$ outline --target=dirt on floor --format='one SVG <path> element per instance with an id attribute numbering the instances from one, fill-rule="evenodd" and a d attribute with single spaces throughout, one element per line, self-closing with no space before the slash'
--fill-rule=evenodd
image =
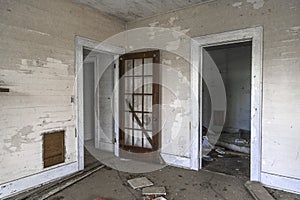
<path id="1" fill-rule="evenodd" d="M 47 200 L 94 200 L 98 198 L 102 198 L 106 200 L 143 200 L 142 193 L 140 189 L 135 190 L 130 187 L 126 180 L 138 177 L 146 177 L 153 182 L 155 186 L 162 186 L 166 188 L 167 194 L 165 198 L 169 200 L 245 200 L 254 200 L 243 184 L 249 179 L 250 172 L 249 168 L 250 162 L 249 156 L 226 152 L 221 159 L 217 153 L 213 151 L 209 154 L 215 159 L 211 162 L 203 162 L 204 169 L 199 171 L 195 171 L 168 166 L 162 169 L 153 172 L 137 174 L 117 171 L 108 167 L 103 168 L 86 178 L 52 196 Z M 275 199 L 282 200 L 300 200 L 300 195 L 293 194 L 277 190 L 267 189 Z M 93 162 L 95 161 L 90 155 L 86 155 L 87 161 Z"/>
<path id="2" fill-rule="evenodd" d="M 213 161 L 209 162 L 203 160 L 202 165 L 203 163 L 203 168 L 211 171 L 216 172 L 222 173 L 235 176 L 238 177 L 242 177 L 246 178 L 250 177 L 250 156 L 246 154 L 239 153 L 225 150 L 226 154 L 223 155 L 216 152 L 217 151 L 212 151 L 207 155 L 210 155 L 213 159 Z M 223 156 L 221 157 L 218 156 Z"/>
<path id="3" fill-rule="evenodd" d="M 245 180 L 249 180 L 250 178 L 250 155 L 245 154 L 224 149 L 226 150 L 223 151 L 227 152 L 223 155 L 222 155 L 213 150 L 208 155 L 212 157 L 213 159 L 214 160 L 209 162 L 207 161 L 202 160 L 203 168 L 212 172 L 222 173 L 234 176 L 239 178 L 240 179 Z M 266 188 L 268 192 L 272 195 L 274 199 L 279 200 L 300 200 L 300 195 L 295 194 L 279 190 L 272 189 L 270 188 Z"/>
<path id="4" fill-rule="evenodd" d="M 135 199 L 139 200 L 143 198 L 140 190 L 134 190 L 128 185 L 127 180 L 132 178 L 145 176 L 157 186 L 165 186 L 167 193 L 166 197 L 168 200 L 173 199 L 180 199 L 197 200 L 201 199 L 206 200 L 233 199 L 253 200 L 251 196 L 244 187 L 245 180 L 232 176 L 220 174 L 202 170 L 198 172 L 174 167 L 165 167 L 166 168 L 145 174 L 131 174 L 123 172 L 119 172 L 110 168 L 104 168 L 83 180 L 69 187 L 53 196 L 48 200 L 54 200 L 58 199 L 71 200 L 77 199 L 82 200 L 92 200 L 101 197 L 107 200 L 130 200 Z"/>

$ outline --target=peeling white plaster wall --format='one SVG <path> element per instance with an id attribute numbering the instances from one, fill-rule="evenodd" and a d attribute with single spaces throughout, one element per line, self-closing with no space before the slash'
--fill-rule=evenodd
<path id="1" fill-rule="evenodd" d="M 183 66 L 187 65 L 186 61 L 182 59 L 176 59 L 177 55 L 165 51 L 161 51 L 162 62 L 162 67 L 167 67 L 167 70 L 162 70 L 161 80 L 162 86 L 162 144 L 162 153 L 174 155 L 178 155 L 184 157 L 189 157 L 190 153 L 189 149 L 190 145 L 189 122 L 190 118 L 190 111 L 189 104 L 190 106 L 189 78 L 188 69 Z"/>
<path id="2" fill-rule="evenodd" d="M 300 179 L 300 167 L 299 145 L 300 137 L 299 133 L 300 109 L 300 82 L 299 78 L 300 74 L 300 39 L 299 35 L 300 11 L 300 1 L 296 0 L 274 0 L 270 1 L 254 0 L 230 0 L 226 1 L 215 1 L 170 13 L 128 23 L 128 29 L 152 25 L 173 28 L 179 26 L 181 30 L 190 29 L 187 33 L 189 36 L 194 37 L 263 25 L 264 29 L 263 50 L 264 50 L 263 59 L 263 100 L 262 133 L 262 171 L 271 174 Z M 185 137 L 189 133 L 189 129 L 187 128 L 180 133 Z M 187 66 L 182 66 L 181 70 L 189 74 Z M 177 61 L 175 59 L 170 62 L 175 65 Z M 166 132 L 162 134 L 171 134 L 171 132 Z M 187 121 L 185 125 L 187 127 L 189 122 Z M 164 59 L 164 53 L 161 58 Z"/>
<path id="3" fill-rule="evenodd" d="M 78 35 L 100 41 L 104 40 L 108 37 L 124 30 L 124 24 L 116 19 L 101 14 L 93 9 L 69 1 L 51 0 L 40 1 L 36 0 L 23 1 L 15 0 L 2 0 L 0 4 L 0 61 L 0 86 L 10 88 L 10 93 L 0 93 L 0 184 L 44 171 L 49 169 L 43 169 L 42 142 L 42 134 L 49 131 L 65 129 L 66 157 L 64 165 L 77 161 L 77 139 L 75 135 L 75 106 L 70 100 L 75 94 L 74 84 L 75 80 L 74 53 L 74 36 Z"/>

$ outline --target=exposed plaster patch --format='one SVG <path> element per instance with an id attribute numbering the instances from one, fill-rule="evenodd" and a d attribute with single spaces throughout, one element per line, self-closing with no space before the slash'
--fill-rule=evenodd
<path id="1" fill-rule="evenodd" d="M 247 0 L 247 2 L 253 4 L 253 8 L 255 9 L 259 9 L 263 7 L 265 2 L 263 1 L 265 0 Z"/>
<path id="2" fill-rule="evenodd" d="M 298 35 L 300 28 L 300 26 L 297 26 L 293 27 L 289 27 L 291 28 L 286 31 L 290 33 L 293 35 Z"/>
<path id="3" fill-rule="evenodd" d="M 172 41 L 167 43 L 166 48 L 167 51 L 174 51 L 178 49 L 180 45 L 180 40 L 178 39 L 174 41 Z"/>
<path id="4" fill-rule="evenodd" d="M 158 21 L 150 23 L 149 22 L 149 26 L 151 27 L 155 27 L 160 23 Z"/>
<path id="5" fill-rule="evenodd" d="M 35 139 L 34 137 L 32 138 L 29 137 L 29 134 L 33 132 L 33 126 L 29 125 L 22 128 L 17 132 L 18 133 L 14 135 L 9 139 L 5 139 L 4 142 L 6 145 L 6 143 L 10 144 L 7 146 L 5 145 L 4 147 L 3 149 L 9 151 L 9 152 L 13 152 L 20 151 L 22 148 L 22 144 L 30 143 L 35 141 Z"/>
<path id="6" fill-rule="evenodd" d="M 47 57 L 46 61 L 49 62 L 53 63 L 57 63 L 61 64 L 62 62 L 62 61 L 49 57 Z"/>
<path id="7" fill-rule="evenodd" d="M 43 62 L 39 60 L 21 59 L 21 64 L 18 64 L 19 68 L 19 71 L 25 74 L 39 74 L 66 75 L 73 75 L 75 74 L 75 70 L 73 66 L 71 65 L 65 64 L 60 60 L 48 57 L 47 59 L 46 57 L 46 63 L 44 60 Z"/>
<path id="8" fill-rule="evenodd" d="M 162 64 L 165 65 L 169 65 L 170 67 L 171 63 L 171 60 L 163 59 L 162 60 Z"/>
<path id="9" fill-rule="evenodd" d="M 175 25 L 174 24 L 174 21 L 179 19 L 178 18 L 177 16 L 175 17 L 171 17 L 168 21 L 171 26 Z"/>
<path id="10" fill-rule="evenodd" d="M 241 2 L 237 2 L 231 5 L 234 7 L 239 7 L 240 8 L 241 7 L 243 3 Z"/>

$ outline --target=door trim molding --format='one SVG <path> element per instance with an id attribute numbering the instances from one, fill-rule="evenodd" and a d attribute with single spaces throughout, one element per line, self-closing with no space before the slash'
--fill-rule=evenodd
<path id="1" fill-rule="evenodd" d="M 239 42 L 252 41 L 252 55 L 251 78 L 251 172 L 250 179 L 253 181 L 261 181 L 261 159 L 262 147 L 261 143 L 262 137 L 262 80 L 262 68 L 263 46 L 263 27 L 259 26 L 259 27 L 250 28 L 214 34 L 194 38 L 191 47 L 192 57 L 191 61 L 196 70 L 191 70 L 191 92 L 195 94 L 196 98 L 192 98 L 193 109 L 191 110 L 192 114 L 192 122 L 191 127 L 192 141 L 198 141 L 191 145 L 192 147 L 191 156 L 192 168 L 197 170 L 197 164 L 199 169 L 201 169 L 201 163 L 202 153 L 201 149 L 202 143 L 202 119 L 200 113 L 202 113 L 201 107 L 202 103 L 202 86 L 198 72 L 202 73 L 202 50 L 204 47 L 235 43 Z"/>
<path id="2" fill-rule="evenodd" d="M 282 176 L 278 175 L 270 174 L 271 173 L 262 172 L 261 175 L 261 181 L 263 185 L 276 189 L 282 190 L 293 193 L 300 194 L 300 179 L 289 177 Z"/>

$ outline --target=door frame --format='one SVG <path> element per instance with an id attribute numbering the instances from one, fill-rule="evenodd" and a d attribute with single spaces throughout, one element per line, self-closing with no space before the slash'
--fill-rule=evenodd
<path id="1" fill-rule="evenodd" d="M 191 64 L 195 69 L 191 69 L 191 90 L 192 94 L 195 94 L 195 98 L 192 98 L 192 114 L 191 131 L 192 141 L 198 141 L 191 145 L 191 156 L 192 168 L 197 170 L 202 168 L 202 100 L 202 77 L 201 77 L 203 66 L 203 48 L 207 47 L 250 41 L 252 42 L 252 51 L 251 74 L 251 140 L 250 171 L 250 180 L 260 182 L 261 178 L 262 144 L 262 90 L 263 72 L 262 68 L 263 48 L 263 27 L 259 26 L 259 27 L 250 28 L 214 34 L 194 38 L 191 47 Z"/>
<path id="2" fill-rule="evenodd" d="M 75 85 L 75 102 L 76 114 L 75 125 L 76 129 L 75 135 L 77 138 L 77 151 L 78 159 L 77 157 L 78 166 L 78 170 L 83 170 L 84 168 L 84 116 L 83 93 L 83 48 L 93 49 L 99 52 L 114 55 L 115 61 L 117 61 L 119 56 L 125 53 L 125 49 L 121 47 L 115 46 L 104 42 L 100 42 L 76 35 L 75 38 L 75 74 L 76 78 Z M 116 118 L 118 118 L 118 113 L 116 116 L 116 110 L 118 111 L 118 93 L 114 94 L 114 113 Z M 114 122 L 115 137 L 119 138 L 118 137 L 119 131 L 115 128 L 119 125 Z M 116 66 L 114 73 L 115 74 L 114 81 L 116 80 L 116 75 L 118 78 L 118 69 Z M 115 144 L 115 153 L 119 152 L 118 151 L 118 145 Z M 115 91 L 119 89 L 117 88 Z M 115 104 L 116 100 L 117 104 Z M 116 150 L 117 147 L 117 152 Z"/>

